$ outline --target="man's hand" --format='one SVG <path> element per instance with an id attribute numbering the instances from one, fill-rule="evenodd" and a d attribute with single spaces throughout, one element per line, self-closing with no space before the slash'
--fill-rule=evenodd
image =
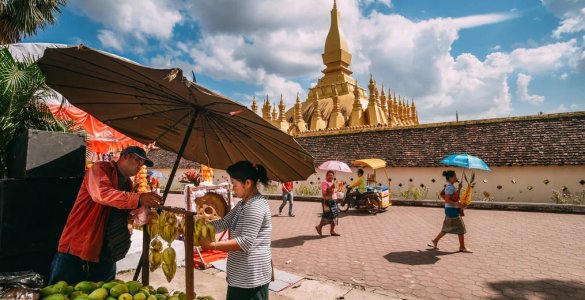
<path id="1" fill-rule="evenodd" d="M 147 192 L 149 193 L 144 193 L 140 194 L 139 200 L 139 204 L 142 205 L 150 207 L 155 207 L 159 206 L 162 200 L 162 197 L 155 192 Z"/>

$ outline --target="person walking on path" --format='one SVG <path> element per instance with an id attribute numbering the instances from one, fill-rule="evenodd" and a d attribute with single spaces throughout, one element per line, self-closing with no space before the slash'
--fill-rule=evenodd
<path id="1" fill-rule="evenodd" d="M 285 207 L 288 201 L 289 205 L 289 209 L 288 214 L 290 217 L 294 217 L 293 210 L 293 183 L 294 182 L 291 181 L 287 182 L 283 182 L 282 185 L 282 197 L 283 201 L 279 208 L 278 215 L 280 216 L 284 207 Z"/>
<path id="2" fill-rule="evenodd" d="M 320 223 L 315 228 L 318 234 L 322 236 L 322 227 L 329 224 L 330 226 L 330 232 L 331 236 L 339 236 L 341 235 L 335 232 L 335 226 L 338 222 L 338 211 L 336 203 L 335 185 L 333 181 L 334 177 L 334 172 L 330 170 L 326 174 L 326 180 L 321 183 L 321 188 L 323 200 L 322 201 L 322 207 L 323 211 Z"/>
<path id="3" fill-rule="evenodd" d="M 131 146 L 123 150 L 117 162 L 111 161 L 103 161 L 94 163 L 86 172 L 82 184 L 59 241 L 57 252 L 52 262 L 48 284 L 50 285 L 62 280 L 72 283 L 83 281 L 108 281 L 114 278 L 116 271 L 116 262 L 125 256 L 130 247 L 130 233 L 128 229 L 128 220 L 130 216 L 130 211 L 136 209 L 140 206 L 154 207 L 158 206 L 162 199 L 156 192 L 142 193 L 132 193 L 132 183 L 129 178 L 137 173 L 143 164 L 152 168 L 153 162 L 147 158 L 146 153 L 141 147 Z"/>
<path id="4" fill-rule="evenodd" d="M 211 242 L 208 237 L 201 240 L 200 245 L 205 250 L 219 250 L 229 252 L 227 262 L 227 300 L 261 300 L 268 299 L 268 287 L 273 276 L 271 250 L 271 234 L 272 226 L 271 221 L 270 208 L 265 197 L 257 190 L 257 183 L 259 182 L 266 186 L 268 182 L 266 170 L 262 165 L 254 165 L 248 161 L 241 161 L 227 168 L 235 195 L 242 199 L 224 218 L 211 222 L 218 233 L 230 229 L 232 239 L 220 241 Z"/>
<path id="5" fill-rule="evenodd" d="M 459 191 L 455 188 L 454 183 L 458 182 L 458 180 L 454 170 L 447 170 L 449 171 L 444 171 L 442 175 L 446 178 L 447 184 L 444 190 L 445 210 L 444 208 L 445 216 L 441 232 L 429 243 L 427 245 L 433 249 L 438 249 L 438 243 L 440 239 L 448 233 L 451 234 L 457 234 L 459 239 L 459 252 L 472 253 L 470 249 L 465 246 L 464 237 L 466 230 L 460 211 L 466 207 L 466 205 L 459 203 Z"/>

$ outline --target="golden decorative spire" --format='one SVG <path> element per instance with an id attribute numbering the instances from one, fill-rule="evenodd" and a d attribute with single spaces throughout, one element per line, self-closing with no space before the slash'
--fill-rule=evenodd
<path id="1" fill-rule="evenodd" d="M 387 100 L 385 95 L 384 86 L 382 83 L 382 90 L 380 98 L 381 108 L 384 114 L 384 115 L 388 115 Z"/>
<path id="2" fill-rule="evenodd" d="M 281 93 L 281 96 L 279 106 L 279 119 L 282 123 L 282 121 L 286 121 L 285 110 L 286 107 L 283 100 L 283 96 Z"/>
<path id="3" fill-rule="evenodd" d="M 262 116 L 264 120 L 270 121 L 271 120 L 271 116 L 270 113 L 271 109 L 268 95 L 267 95 L 262 108 Z"/>
<path id="4" fill-rule="evenodd" d="M 256 102 L 256 98 L 254 95 L 251 107 L 251 110 L 255 113 L 257 113 L 258 106 Z"/>
<path id="5" fill-rule="evenodd" d="M 354 96 L 354 100 L 351 114 L 349 120 L 349 127 L 353 127 L 360 126 L 365 124 L 365 121 L 363 117 L 363 113 L 360 100 L 360 95 L 359 86 L 357 82 L 357 80 L 353 91 Z"/>
<path id="6" fill-rule="evenodd" d="M 326 129 L 326 125 L 324 120 L 322 118 L 321 114 L 319 97 L 318 93 L 316 89 L 313 89 L 315 99 L 313 103 L 313 114 L 311 119 L 310 128 L 312 130 L 319 130 Z"/>
<path id="7" fill-rule="evenodd" d="M 328 128 L 340 128 L 344 126 L 345 124 L 345 119 L 341 112 L 339 104 L 339 99 L 337 89 L 336 87 L 333 83 L 331 86 L 333 94 L 333 110 L 328 122 Z"/>
<path id="8" fill-rule="evenodd" d="M 307 130 L 306 122 L 303 118 L 302 113 L 302 105 L 300 99 L 299 93 L 297 93 L 295 108 L 295 113 L 294 122 L 297 132 L 303 132 Z"/>
<path id="9" fill-rule="evenodd" d="M 413 125 L 419 125 L 418 117 L 414 101 L 414 98 L 412 98 L 411 112 L 412 122 L 413 120 Z"/>
<path id="10" fill-rule="evenodd" d="M 278 118 L 278 114 L 276 110 L 276 104 L 274 104 L 274 106 L 272 108 L 272 120 L 277 120 Z"/>
<path id="11" fill-rule="evenodd" d="M 352 73 L 347 67 L 351 64 L 351 60 L 352 56 L 349 51 L 347 43 L 339 25 L 340 13 L 337 9 L 336 2 L 334 1 L 333 9 L 331 11 L 331 22 L 329 31 L 326 40 L 323 54 L 322 55 L 323 62 L 326 66 L 326 70 L 321 71 L 325 74 L 336 72 L 341 72 L 348 75 Z"/>

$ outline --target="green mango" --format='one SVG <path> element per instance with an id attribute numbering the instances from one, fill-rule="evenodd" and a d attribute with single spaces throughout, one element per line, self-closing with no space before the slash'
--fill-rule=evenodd
<path id="1" fill-rule="evenodd" d="M 130 295 L 135 295 L 143 286 L 141 282 L 135 281 L 129 281 L 125 284 L 128 288 L 128 293 L 132 294 Z"/>
<path id="2" fill-rule="evenodd" d="M 82 292 L 84 291 L 74 291 L 70 293 L 69 296 L 70 299 L 74 299 L 79 296 L 86 296 L 88 295 Z"/>
<path id="3" fill-rule="evenodd" d="M 168 294 L 168 289 L 166 287 L 162 287 L 162 286 L 158 288 L 157 287 L 156 293 L 159 294 Z"/>
<path id="4" fill-rule="evenodd" d="M 134 294 L 133 296 L 133 300 L 146 300 L 147 296 L 144 294 L 139 292 L 139 293 Z"/>
<path id="5" fill-rule="evenodd" d="M 109 282 L 116 282 L 120 284 L 122 284 L 126 283 L 122 280 L 118 279 L 114 279 Z"/>
<path id="6" fill-rule="evenodd" d="M 78 296 L 74 299 L 72 300 L 91 300 L 93 299 L 89 298 L 89 296 L 85 294 Z"/>
<path id="7" fill-rule="evenodd" d="M 51 295 L 60 293 L 60 289 L 53 286 L 49 286 L 45 287 L 40 290 L 40 294 L 41 298 L 44 298 Z"/>
<path id="8" fill-rule="evenodd" d="M 138 291 L 138 293 L 142 293 L 143 294 L 147 297 L 150 295 L 150 291 L 147 289 L 149 288 L 143 287 Z"/>
<path id="9" fill-rule="evenodd" d="M 75 287 L 75 290 L 79 290 L 85 292 L 83 293 L 89 294 L 94 291 L 97 287 L 96 283 L 88 281 L 81 281 L 83 282 L 79 282 Z"/>
<path id="10" fill-rule="evenodd" d="M 124 284 L 119 284 L 111 288 L 109 292 L 112 297 L 119 298 L 122 294 L 127 293 L 128 293 L 128 287 Z"/>
<path id="11" fill-rule="evenodd" d="M 164 295 L 166 294 L 156 294 L 155 296 L 157 300 L 167 300 L 167 296 Z"/>
<path id="12" fill-rule="evenodd" d="M 53 285 L 53 287 L 59 289 L 59 292 L 63 294 L 67 294 L 62 291 L 64 291 L 67 286 L 68 288 L 68 283 L 65 281 L 59 281 Z"/>
<path id="13" fill-rule="evenodd" d="M 105 282 L 101 281 L 97 282 L 96 284 L 98 288 L 102 287 Z"/>
<path id="14" fill-rule="evenodd" d="M 74 287 L 72 286 L 67 286 L 63 288 L 61 293 L 66 295 L 70 295 L 71 293 L 75 291 Z"/>
<path id="15" fill-rule="evenodd" d="M 149 295 L 147 298 L 147 300 L 157 300 L 157 297 L 154 295 Z"/>
<path id="16" fill-rule="evenodd" d="M 186 300 L 186 293 L 184 292 L 180 292 L 178 298 L 179 296 L 179 300 Z"/>
<path id="17" fill-rule="evenodd" d="M 120 283 L 112 281 L 110 282 L 104 283 L 102 286 L 102 288 L 104 288 L 108 290 L 109 290 L 113 287 L 119 284 L 120 284 Z"/>
<path id="18" fill-rule="evenodd" d="M 65 295 L 57 293 L 58 294 L 52 294 L 42 299 L 51 300 L 69 300 L 69 298 Z"/>
<path id="19" fill-rule="evenodd" d="M 109 294 L 108 290 L 102 287 L 100 288 L 98 288 L 88 295 L 89 298 L 95 300 L 104 300 Z"/>
<path id="20" fill-rule="evenodd" d="M 117 300 L 117 298 L 110 296 L 109 296 L 105 299 L 108 300 Z"/>
<path id="21" fill-rule="evenodd" d="M 118 300 L 133 300 L 133 296 L 129 293 L 125 293 L 121 294 L 118 298 Z"/>

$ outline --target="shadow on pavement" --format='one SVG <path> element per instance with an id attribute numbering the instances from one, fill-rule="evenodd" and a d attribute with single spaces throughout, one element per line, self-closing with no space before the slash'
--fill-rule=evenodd
<path id="1" fill-rule="evenodd" d="M 421 265 L 434 264 L 441 259 L 437 256 L 440 256 L 452 254 L 459 252 L 446 252 L 434 250 L 429 250 L 423 251 L 419 250 L 417 251 L 413 251 L 391 252 L 383 257 L 390 262 L 411 265 Z"/>
<path id="2" fill-rule="evenodd" d="M 571 281 L 563 281 L 551 279 L 544 279 L 540 280 L 527 280 L 525 281 L 519 280 L 488 282 L 488 285 L 493 289 L 497 291 L 500 295 L 493 299 L 533 299 L 537 298 L 544 299 L 585 299 L 585 285 L 583 282 Z"/>
<path id="3" fill-rule="evenodd" d="M 272 241 L 271 246 L 274 248 L 288 248 L 292 247 L 301 246 L 303 245 L 305 241 L 315 240 L 319 239 L 326 238 L 329 236 L 327 235 L 320 236 L 316 233 L 316 231 L 314 235 L 305 235 L 288 238 L 277 240 Z"/>

